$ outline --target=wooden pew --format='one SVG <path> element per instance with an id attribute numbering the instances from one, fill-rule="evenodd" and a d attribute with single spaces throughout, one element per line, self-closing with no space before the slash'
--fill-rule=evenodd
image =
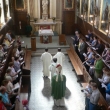
<path id="1" fill-rule="evenodd" d="M 27 49 L 26 47 L 24 59 L 25 63 L 24 67 L 23 65 L 23 69 L 22 72 L 23 70 L 23 75 L 30 75 L 31 69 L 31 50 L 27 50 Z"/>
<path id="2" fill-rule="evenodd" d="M 74 50 L 73 46 L 71 45 L 69 50 L 67 50 L 68 55 L 73 66 L 75 70 L 78 77 L 78 81 L 84 81 L 84 77 L 83 72 L 85 69 L 85 67 L 81 64 L 82 62 L 81 61 Z"/>
<path id="3" fill-rule="evenodd" d="M 15 105 L 15 110 L 21 110 L 19 108 L 21 99 L 20 101 L 17 99 L 16 98 Z M 20 86 L 20 88 L 18 90 L 18 96 L 20 96 L 21 86 L 22 81 L 22 77 L 21 77 L 19 82 Z"/>
<path id="4" fill-rule="evenodd" d="M 82 77 L 79 77 L 84 79 L 83 80 L 83 82 L 82 82 L 81 83 L 84 89 L 88 84 L 89 80 L 91 80 L 92 79 L 89 74 L 86 70 L 78 56 L 75 51 L 72 45 L 70 45 L 70 49 L 68 50 L 67 51 L 68 55 L 73 66 L 75 70 L 77 75 Z M 100 99 L 98 104 L 101 106 L 103 106 L 104 110 L 107 110 L 108 109 L 108 105 L 106 101 L 100 92 Z M 81 78 L 81 82 L 82 80 Z"/>

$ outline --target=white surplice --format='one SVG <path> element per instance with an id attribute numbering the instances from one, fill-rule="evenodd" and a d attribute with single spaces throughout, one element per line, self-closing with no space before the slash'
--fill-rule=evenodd
<path id="1" fill-rule="evenodd" d="M 56 75 L 56 69 L 57 63 L 53 62 L 49 67 L 49 69 L 51 73 L 51 80 L 53 76 Z"/>
<path id="2" fill-rule="evenodd" d="M 51 63 L 52 59 L 52 55 L 50 53 L 46 52 L 45 52 L 41 55 L 41 59 L 43 63 L 43 72 L 44 76 L 49 76 L 50 74 L 49 67 Z"/>
<path id="3" fill-rule="evenodd" d="M 57 63 L 59 63 L 62 67 L 63 65 L 63 63 L 65 59 L 65 55 L 61 52 L 57 52 L 53 57 L 53 58 L 57 58 Z"/>

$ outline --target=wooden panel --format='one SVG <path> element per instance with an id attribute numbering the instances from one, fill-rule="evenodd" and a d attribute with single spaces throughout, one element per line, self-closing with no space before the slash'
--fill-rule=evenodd
<path id="1" fill-rule="evenodd" d="M 27 15 L 27 12 L 25 11 L 15 11 L 15 22 L 16 30 L 16 34 L 25 34 L 25 30 L 27 23 L 27 17 L 26 19 Z M 21 30 L 19 24 L 19 23 L 21 20 Z"/>
<path id="2" fill-rule="evenodd" d="M 63 20 L 62 33 L 68 35 L 74 34 L 75 26 L 75 12 L 73 11 L 63 11 Z"/>
<path id="3" fill-rule="evenodd" d="M 36 51 L 36 39 L 37 38 L 33 37 L 31 39 L 31 49 L 32 51 Z"/>

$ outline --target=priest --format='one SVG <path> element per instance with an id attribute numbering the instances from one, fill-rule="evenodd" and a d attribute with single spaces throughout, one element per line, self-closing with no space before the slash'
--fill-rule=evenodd
<path id="1" fill-rule="evenodd" d="M 58 48 L 58 52 L 53 56 L 53 58 L 57 58 L 57 63 L 59 63 L 62 67 L 63 65 L 63 63 L 65 59 L 65 55 L 61 52 L 61 48 Z"/>
<path id="2" fill-rule="evenodd" d="M 41 59 L 43 63 L 43 73 L 44 77 L 48 78 L 50 74 L 49 67 L 51 63 L 52 59 L 52 55 L 48 52 L 48 49 L 45 49 L 45 52 L 41 55 Z"/>
<path id="3" fill-rule="evenodd" d="M 66 79 L 65 75 L 62 75 L 61 73 L 62 67 L 59 63 L 56 67 L 56 71 L 57 75 L 53 76 L 52 81 L 52 86 L 51 84 L 52 88 L 51 95 L 53 96 L 54 100 L 54 104 L 57 106 L 65 106 L 64 98 L 65 94 L 66 86 Z"/>
<path id="4" fill-rule="evenodd" d="M 57 60 L 57 58 L 53 58 L 53 61 L 49 67 L 49 69 L 51 73 L 51 80 L 53 76 L 54 76 L 56 72 Z"/>

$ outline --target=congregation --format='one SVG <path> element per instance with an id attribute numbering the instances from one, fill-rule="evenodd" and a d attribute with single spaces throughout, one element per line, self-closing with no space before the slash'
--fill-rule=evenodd
<path id="1" fill-rule="evenodd" d="M 80 32 L 78 31 L 79 30 L 75 31 L 75 36 L 73 37 L 71 37 L 73 41 L 73 44 L 75 51 L 81 60 L 83 65 L 84 65 L 86 69 L 90 76 L 91 76 L 92 80 L 89 81 L 89 85 L 83 90 L 81 91 L 84 92 L 86 97 L 85 102 L 85 110 L 95 110 L 99 109 L 97 108 L 100 97 L 100 93 L 101 93 L 107 102 L 108 104 L 110 100 L 110 57 L 109 53 L 110 49 L 109 44 L 104 44 L 100 39 L 93 35 L 93 33 L 89 30 L 88 29 L 88 34 L 82 37 L 81 36 Z"/>
<path id="2" fill-rule="evenodd" d="M 20 87 L 20 83 L 22 72 L 22 66 L 23 66 L 25 62 L 24 61 L 24 53 L 22 49 L 21 51 L 21 45 L 22 43 L 19 36 L 18 37 L 16 41 L 14 34 L 9 30 L 6 34 L 4 39 L 3 40 L 2 44 L 0 46 L 0 73 L 1 77 L 0 82 L 1 85 L 0 90 L 0 110 L 14 110 L 15 108 L 15 102 L 17 98 L 19 101 L 19 97 L 18 90 Z"/>

